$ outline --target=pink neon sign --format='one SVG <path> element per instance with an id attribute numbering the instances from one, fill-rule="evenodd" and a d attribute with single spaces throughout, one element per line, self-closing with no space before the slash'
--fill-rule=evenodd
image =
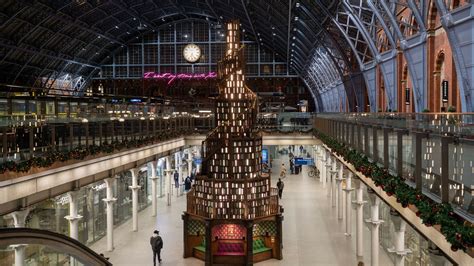
<path id="1" fill-rule="evenodd" d="M 151 79 L 166 80 L 168 81 L 168 85 L 172 84 L 174 81 L 182 79 L 183 80 L 193 80 L 191 79 L 198 80 L 202 80 L 213 79 L 217 77 L 217 73 L 215 72 L 203 73 L 196 74 L 190 73 L 183 73 L 179 74 L 167 73 L 145 72 L 147 73 L 144 73 L 144 79 Z"/>

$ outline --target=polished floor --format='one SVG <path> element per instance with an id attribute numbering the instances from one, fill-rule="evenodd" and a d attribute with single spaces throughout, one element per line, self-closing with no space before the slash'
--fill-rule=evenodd
<path id="1" fill-rule="evenodd" d="M 258 265 L 342 265 L 346 266 L 357 265 L 358 261 L 363 261 L 365 265 L 370 265 L 370 232 L 366 227 L 364 233 L 364 258 L 357 258 L 355 251 L 355 235 L 348 237 L 344 235 L 344 222 L 336 218 L 336 209 L 331 207 L 326 189 L 323 189 L 319 179 L 307 177 L 305 166 L 301 175 L 289 175 L 284 179 L 285 185 L 282 202 L 284 208 L 283 235 L 283 260 L 272 260 L 256 264 Z M 161 265 L 205 265 L 202 261 L 193 258 L 183 259 L 183 255 L 181 214 L 186 207 L 185 196 L 178 197 L 174 194 L 171 206 L 167 206 L 164 198 L 159 200 L 157 217 L 151 217 L 151 206 L 139 213 L 139 232 L 132 232 L 131 220 L 116 228 L 114 232 L 115 251 L 106 253 L 106 238 L 102 239 L 93 245 L 92 249 L 100 253 L 104 253 L 114 265 L 152 265 L 152 253 L 149 242 L 149 238 L 155 229 L 159 230 L 164 242 Z M 394 265 L 385 252 L 380 246 L 380 265 Z M 281 161 L 274 159 L 273 168 L 274 177 L 272 183 L 275 187 Z"/>

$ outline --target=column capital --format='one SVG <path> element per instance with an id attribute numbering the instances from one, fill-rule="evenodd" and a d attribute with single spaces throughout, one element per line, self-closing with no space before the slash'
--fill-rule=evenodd
<path id="1" fill-rule="evenodd" d="M 69 191 L 68 190 L 67 195 L 70 201 L 72 201 L 76 199 L 79 192 L 79 190 L 71 190 L 73 191 Z"/>
<path id="2" fill-rule="evenodd" d="M 116 177 L 111 177 L 107 178 L 103 179 L 103 180 L 106 185 L 106 187 L 111 187 L 113 186 L 113 182 L 114 182 Z"/>
<path id="3" fill-rule="evenodd" d="M 380 199 L 372 189 L 368 189 L 368 192 L 369 200 L 372 206 L 379 206 L 380 204 Z"/>
<path id="4" fill-rule="evenodd" d="M 362 187 L 362 181 L 358 177 L 356 174 L 353 179 L 354 185 L 356 189 L 361 189 Z"/>
<path id="5" fill-rule="evenodd" d="M 406 228 L 406 221 L 400 217 L 400 216 L 396 211 L 392 211 L 392 209 L 390 212 L 391 216 L 391 220 L 395 228 L 395 231 L 401 232 L 405 232 Z"/>
<path id="6" fill-rule="evenodd" d="M 27 245 L 28 244 L 12 244 L 14 245 L 10 245 L 8 246 L 14 250 L 24 249 Z"/>
<path id="7" fill-rule="evenodd" d="M 138 175 L 139 168 L 137 166 L 136 168 L 132 168 L 128 170 L 132 175 L 132 178 L 139 176 Z"/>
<path id="8" fill-rule="evenodd" d="M 23 209 L 15 211 L 10 214 L 14 221 L 14 227 L 16 228 L 21 227 L 25 227 L 26 219 L 31 209 L 28 207 Z"/>

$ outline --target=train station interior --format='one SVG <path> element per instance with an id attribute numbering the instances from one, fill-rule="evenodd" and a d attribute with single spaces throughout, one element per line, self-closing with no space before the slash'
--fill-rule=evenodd
<path id="1" fill-rule="evenodd" d="M 69 0 L 1 0 L 0 5 L 0 266 L 164 265 L 248 265 L 435 266 L 474 265 L 474 3 L 470 0 Z"/>

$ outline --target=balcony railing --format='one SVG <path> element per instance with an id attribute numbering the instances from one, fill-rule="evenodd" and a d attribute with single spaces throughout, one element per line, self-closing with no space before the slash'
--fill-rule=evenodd
<path id="1" fill-rule="evenodd" d="M 404 178 L 408 183 L 436 201 L 450 203 L 457 212 L 471 222 L 474 222 L 474 203 L 473 199 L 474 179 L 474 114 L 430 114 L 358 113 L 356 114 L 318 114 L 315 120 L 315 128 L 336 139 L 363 153 L 374 162 L 388 169 L 393 174 Z"/>
<path id="2" fill-rule="evenodd" d="M 0 180 L 10 179 L 29 171 L 33 167 L 48 167 L 56 161 L 65 162 L 71 159 L 83 159 L 87 156 L 113 152 L 119 150 L 137 147 L 195 132 L 196 121 L 192 116 L 184 114 L 177 114 L 168 116 L 141 116 L 137 117 L 117 116 L 108 116 L 80 118 L 64 118 L 54 117 L 42 118 L 33 116 L 13 117 L 0 117 L 0 151 Z"/>

